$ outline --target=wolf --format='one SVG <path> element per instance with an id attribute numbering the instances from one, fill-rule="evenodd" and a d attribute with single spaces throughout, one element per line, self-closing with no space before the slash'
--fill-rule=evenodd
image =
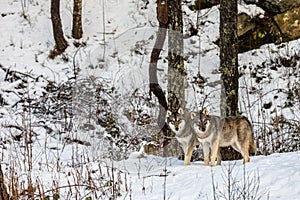
<path id="1" fill-rule="evenodd" d="M 175 136 L 184 152 L 184 165 L 189 165 L 193 151 L 193 150 L 195 146 L 200 144 L 193 130 L 192 131 L 190 113 L 186 113 L 180 108 L 179 107 L 178 112 L 172 113 L 172 112 L 168 110 L 167 113 L 167 123 L 171 130 L 171 131 L 175 133 Z"/>
<path id="2" fill-rule="evenodd" d="M 209 165 L 209 152 L 210 154 L 210 165 L 214 167 L 216 158 L 217 156 L 217 165 L 221 165 L 221 160 L 220 147 L 231 146 L 243 156 L 243 163 L 246 163 L 250 161 L 249 152 L 255 153 L 256 147 L 254 142 L 252 125 L 247 118 L 243 116 L 229 117 L 221 117 L 207 114 L 209 112 L 205 109 L 199 112 L 191 112 L 192 128 L 203 148 L 204 160 L 204 165 Z"/>

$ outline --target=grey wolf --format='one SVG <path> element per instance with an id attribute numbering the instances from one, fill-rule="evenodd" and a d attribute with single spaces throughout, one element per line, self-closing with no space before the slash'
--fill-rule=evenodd
<path id="1" fill-rule="evenodd" d="M 170 127 L 171 131 L 175 133 L 175 136 L 183 150 L 184 154 L 184 165 L 189 165 L 193 151 L 193 150 L 195 146 L 200 144 L 198 141 L 196 136 L 193 131 L 191 126 L 191 122 L 190 113 L 186 113 L 180 108 L 179 107 L 178 112 L 172 112 L 168 110 L 167 113 L 167 123 Z"/>
<path id="2" fill-rule="evenodd" d="M 249 151 L 254 154 L 256 149 L 253 137 L 253 133 L 251 124 L 247 118 L 243 116 L 229 117 L 222 117 L 211 115 L 210 116 L 205 108 L 203 111 L 191 113 L 192 124 L 192 128 L 197 136 L 198 140 L 202 144 L 203 148 L 204 160 L 204 165 L 209 165 L 209 152 L 210 154 L 210 165 L 213 166 L 215 165 L 216 155 L 217 157 L 217 164 L 220 165 L 221 161 L 220 147 L 231 146 L 243 156 L 243 163 L 250 162 Z"/>

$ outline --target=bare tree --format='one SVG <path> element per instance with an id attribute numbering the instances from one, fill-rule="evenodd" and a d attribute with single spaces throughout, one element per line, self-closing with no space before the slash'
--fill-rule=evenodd
<path id="1" fill-rule="evenodd" d="M 149 68 L 150 92 L 154 93 L 158 99 L 160 104 L 160 111 L 158 119 L 158 124 L 164 134 L 163 146 L 166 147 L 170 141 L 171 132 L 165 122 L 166 109 L 168 109 L 176 113 L 180 107 L 184 109 L 185 107 L 185 91 L 184 80 L 185 74 L 183 56 L 183 30 L 182 7 L 182 0 L 157 0 L 157 17 L 160 25 L 158 31 L 155 45 L 152 51 Z M 168 28 L 168 104 L 163 91 L 158 83 L 157 72 L 157 62 L 166 37 L 166 31 Z M 176 153 L 176 147 L 175 149 L 172 144 L 169 148 L 164 148 L 164 156 L 169 155 L 168 149 L 172 149 L 172 153 Z"/>
<path id="2" fill-rule="evenodd" d="M 183 21 L 182 4 L 182 0 L 168 0 L 168 53 L 168 89 L 167 87 L 168 95 L 168 110 L 177 113 L 179 108 L 185 109 L 185 85 L 184 87 L 185 79 L 185 73 L 183 55 Z M 180 154 L 181 149 L 178 144 L 177 140 L 170 140 L 168 147 L 168 156 Z M 174 133 L 169 130 L 168 136 L 174 137 Z"/>
<path id="3" fill-rule="evenodd" d="M 55 41 L 55 45 L 54 49 L 49 56 L 50 58 L 54 58 L 64 52 L 67 47 L 68 47 L 68 44 L 64 37 L 60 15 L 60 0 L 51 0 L 51 18 L 53 30 L 53 33 Z"/>
<path id="4" fill-rule="evenodd" d="M 239 78 L 238 67 L 237 34 L 237 0 L 227 1 L 229 0 L 221 0 L 220 3 L 220 62 L 221 78 L 223 82 L 225 93 L 225 98 L 222 103 L 223 114 L 227 116 L 236 115 L 238 114 L 238 96 Z"/>
<path id="5" fill-rule="evenodd" d="M 9 196 L 7 192 L 6 187 L 4 183 L 4 179 L 2 169 L 0 164 L 0 200 L 9 200 Z"/>
<path id="6" fill-rule="evenodd" d="M 238 53 L 237 44 L 238 40 L 237 35 L 237 16 L 238 12 L 237 7 L 237 0 L 220 0 L 220 62 L 221 78 L 223 82 L 224 91 L 223 92 L 224 96 L 221 99 L 221 109 L 222 115 L 227 116 L 235 116 L 239 114 L 238 105 L 239 71 L 238 73 Z M 230 148 L 221 148 L 222 157 L 225 159 L 235 159 L 240 158 L 240 154 Z"/>
<path id="7" fill-rule="evenodd" d="M 166 136 L 168 136 L 168 127 L 165 122 L 166 113 L 167 107 L 167 102 L 163 91 L 158 82 L 157 71 L 157 65 L 161 51 L 165 42 L 166 34 L 168 19 L 168 6 L 166 0 L 158 0 L 157 3 L 157 18 L 159 23 L 159 27 L 158 30 L 154 47 L 153 47 L 150 59 L 149 70 L 149 83 L 150 81 L 149 87 L 150 89 L 149 94 L 153 93 L 157 98 L 159 102 L 160 106 L 160 111 L 158 117 L 158 126 L 161 128 L 164 135 L 165 136 L 163 140 L 163 146 L 165 146 L 169 143 Z M 165 151 L 164 152 L 165 157 L 167 153 L 166 151 Z"/>
<path id="8" fill-rule="evenodd" d="M 72 33 L 72 37 L 76 39 L 80 39 L 81 38 L 83 33 L 82 28 L 82 0 L 74 0 L 73 15 L 73 20 Z"/>
<path id="9" fill-rule="evenodd" d="M 185 94 L 184 79 L 185 73 L 183 55 L 183 28 L 182 5 L 182 0 L 169 0 L 168 3 L 169 12 L 168 17 L 168 109 L 176 113 L 180 106 L 183 110 L 185 107 Z"/>

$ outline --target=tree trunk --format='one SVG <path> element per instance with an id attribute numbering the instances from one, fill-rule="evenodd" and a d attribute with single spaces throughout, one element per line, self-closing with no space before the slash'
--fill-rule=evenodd
<path id="1" fill-rule="evenodd" d="M 72 33 L 72 37 L 76 39 L 80 39 L 81 38 L 83 33 L 82 28 L 82 0 L 74 0 L 73 15 L 73 22 Z"/>
<path id="2" fill-rule="evenodd" d="M 237 0 L 230 0 L 232 1 L 225 0 L 221 0 L 220 3 L 220 64 L 221 78 L 223 82 L 223 87 L 222 91 L 223 95 L 221 99 L 221 112 L 223 116 L 235 116 L 239 114 L 238 107 L 238 91 L 239 85 L 238 60 L 238 56 L 237 41 L 238 43 L 237 34 L 237 13 L 238 15 L 237 6 Z M 230 148 L 221 148 L 221 153 L 224 160 L 241 158 L 237 152 Z"/>
<path id="3" fill-rule="evenodd" d="M 239 80 L 238 65 L 237 42 L 237 0 L 230 1 L 226 0 L 221 0 L 220 3 L 220 61 L 221 79 L 222 79 L 225 91 L 225 100 L 222 105 L 222 109 L 226 112 L 222 112 L 227 116 L 233 116 L 238 115 L 238 94 Z"/>
<path id="4" fill-rule="evenodd" d="M 168 89 L 168 109 L 172 112 L 178 112 L 178 109 L 181 108 L 185 111 L 185 80 L 185 73 L 183 55 L 183 28 L 182 5 L 182 0 L 169 0 L 168 3 L 169 12 L 168 19 Z M 168 146 L 168 156 L 177 155 L 182 151 L 178 144 L 177 140 L 172 140 Z M 170 133 L 170 136 L 174 137 L 174 133 Z"/>
<path id="5" fill-rule="evenodd" d="M 159 26 L 157 35 L 154 47 L 153 47 L 150 59 L 149 70 L 149 86 L 150 90 L 149 92 L 151 96 L 152 91 L 154 95 L 158 98 L 160 109 L 157 121 L 158 125 L 162 131 L 164 137 L 163 138 L 163 147 L 167 146 L 169 139 L 168 141 L 169 132 L 167 124 L 165 122 L 166 112 L 167 108 L 167 104 L 165 96 L 163 91 L 158 82 L 157 71 L 157 64 L 159 59 L 160 53 L 163 47 L 165 41 L 166 35 L 167 26 L 168 18 L 168 6 L 166 0 L 158 0 L 157 3 L 157 18 L 159 22 Z M 164 156 L 167 156 L 167 152 L 165 147 L 163 152 Z M 158 141 L 161 137 L 160 133 L 157 137 Z"/>
<path id="6" fill-rule="evenodd" d="M 2 169 L 0 164 L 0 200 L 9 200 L 9 196 L 7 192 L 6 187 L 4 183 L 4 179 Z"/>
<path id="7" fill-rule="evenodd" d="M 53 30 L 54 40 L 55 38 L 55 47 L 50 56 L 52 58 L 54 58 L 64 52 L 65 50 L 68 46 L 68 44 L 64 37 L 60 15 L 60 0 L 51 0 L 51 18 Z"/>
<path id="8" fill-rule="evenodd" d="M 179 108 L 185 109 L 185 88 L 184 81 L 185 73 L 183 55 L 183 29 L 182 6 L 182 0 L 169 0 L 168 3 L 169 10 L 168 41 L 168 109 L 173 112 L 177 112 Z"/>

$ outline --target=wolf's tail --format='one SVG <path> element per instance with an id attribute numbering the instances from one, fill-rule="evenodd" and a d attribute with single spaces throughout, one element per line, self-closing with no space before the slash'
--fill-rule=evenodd
<path id="1" fill-rule="evenodd" d="M 248 119 L 248 118 L 245 117 L 246 120 L 251 128 L 251 138 L 249 142 L 249 151 L 250 155 L 256 155 L 256 145 L 254 141 L 254 134 L 253 127 Z"/>
<path id="2" fill-rule="evenodd" d="M 253 138 L 250 140 L 249 146 L 251 147 L 249 149 L 250 155 L 256 155 L 256 145 Z"/>

